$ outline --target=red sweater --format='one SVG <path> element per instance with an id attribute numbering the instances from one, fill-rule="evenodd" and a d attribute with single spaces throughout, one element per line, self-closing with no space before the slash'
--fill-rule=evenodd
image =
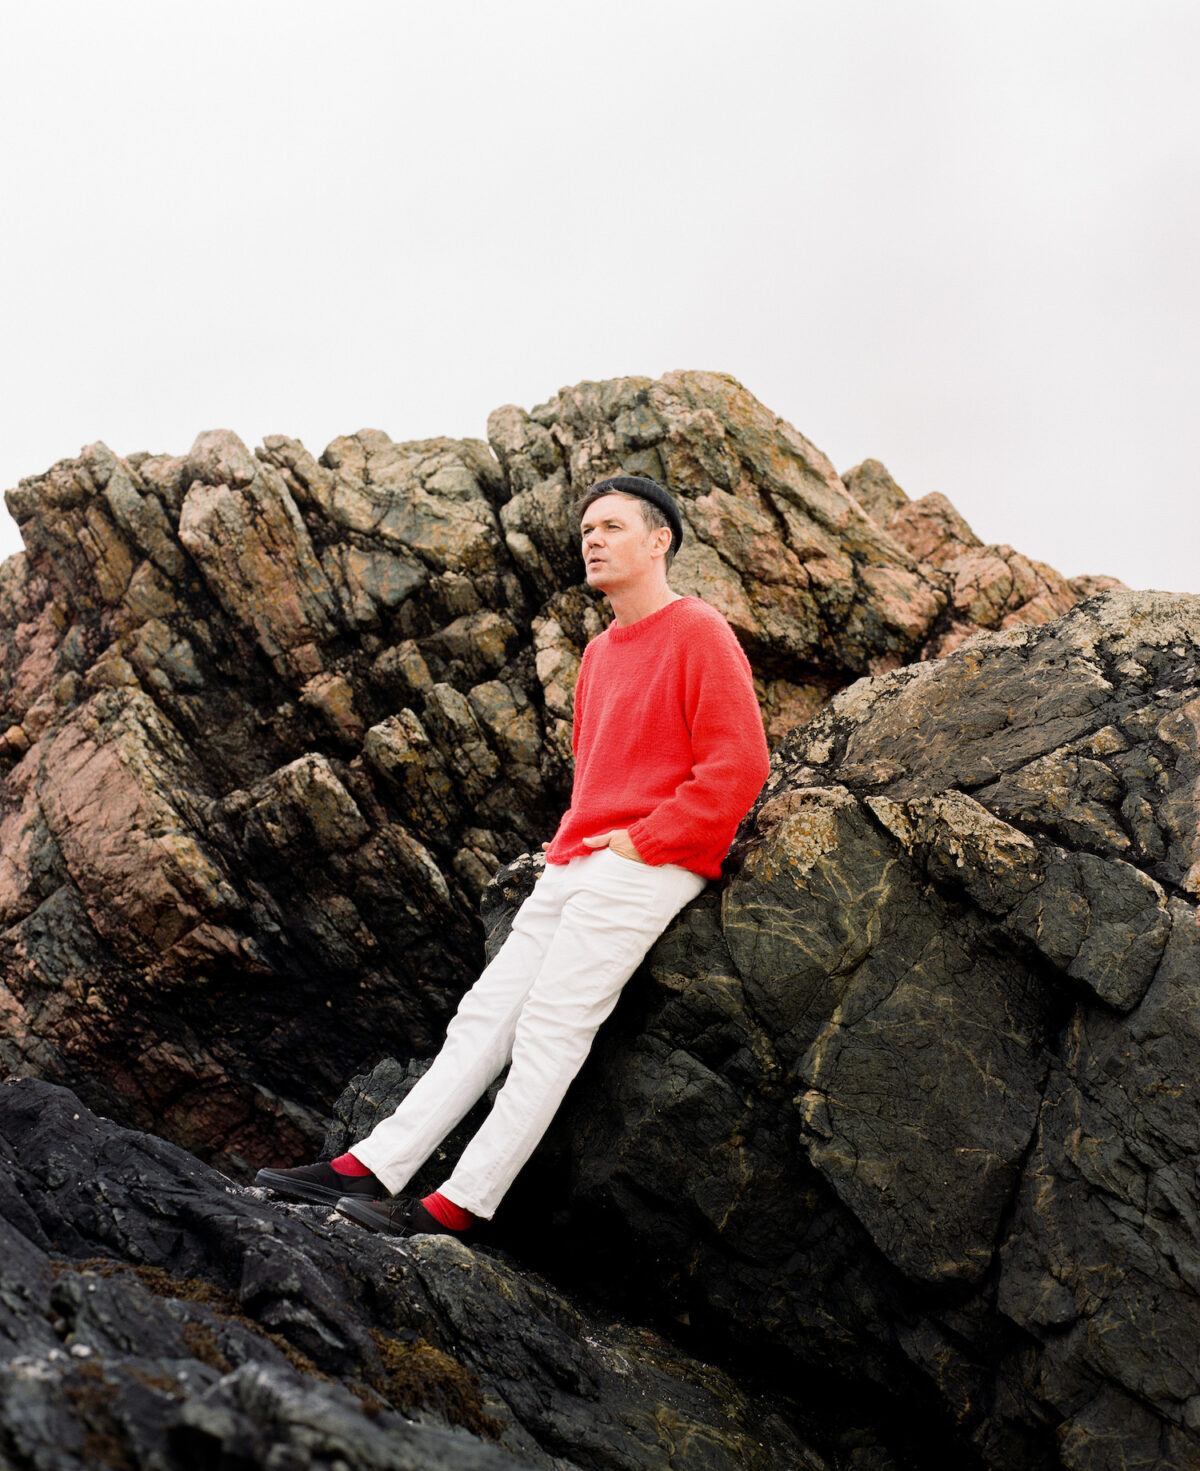
<path id="1" fill-rule="evenodd" d="M 739 824 L 759 792 L 768 770 L 766 743 L 748 662 L 725 618 L 704 601 L 687 596 L 628 626 L 613 625 L 587 645 L 574 697 L 575 770 L 572 799 L 546 855 L 556 865 L 591 852 L 581 839 L 626 827 L 641 858 L 651 865 L 675 864 L 714 879 Z"/>

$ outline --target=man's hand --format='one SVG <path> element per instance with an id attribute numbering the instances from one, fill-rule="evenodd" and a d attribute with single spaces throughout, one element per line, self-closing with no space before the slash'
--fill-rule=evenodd
<path id="1" fill-rule="evenodd" d="M 609 847 L 619 856 L 642 864 L 644 861 L 631 840 L 627 829 L 622 828 L 603 834 L 582 838 L 582 842 L 588 847 L 594 849 Z"/>

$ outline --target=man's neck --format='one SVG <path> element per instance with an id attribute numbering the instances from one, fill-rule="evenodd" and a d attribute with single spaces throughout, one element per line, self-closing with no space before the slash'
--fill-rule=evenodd
<path id="1" fill-rule="evenodd" d="M 679 594 L 674 593 L 666 583 L 660 583 L 646 589 L 629 589 L 609 598 L 616 624 L 623 627 L 637 622 L 657 612 L 679 598 Z"/>

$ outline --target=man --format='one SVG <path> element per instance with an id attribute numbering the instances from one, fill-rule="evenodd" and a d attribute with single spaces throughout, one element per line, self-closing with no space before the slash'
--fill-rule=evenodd
<path id="1" fill-rule="evenodd" d="M 397 1234 L 462 1232 L 491 1214 L 544 1133 L 625 983 L 671 918 L 718 873 L 729 843 L 767 775 L 766 747 L 748 662 L 724 618 L 704 602 L 672 592 L 667 571 L 684 534 L 678 507 L 666 490 L 648 478 L 619 476 L 595 484 L 578 505 L 587 584 L 608 596 L 615 621 L 586 648 L 574 699 L 575 770 L 571 803 L 546 851 L 546 870 L 516 915 L 510 936 L 458 1007 L 440 1052 L 394 1113 L 347 1153 L 329 1163 L 259 1172 L 256 1183 L 301 1199 L 328 1202 L 364 1226 Z M 492 1109 L 442 1188 L 422 1200 L 382 1198 L 399 1191 L 507 1065 L 512 1065 Z"/>

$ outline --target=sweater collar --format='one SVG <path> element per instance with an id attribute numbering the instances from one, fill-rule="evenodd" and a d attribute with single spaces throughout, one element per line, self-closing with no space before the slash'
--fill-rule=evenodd
<path id="1" fill-rule="evenodd" d="M 657 611 L 631 624 L 621 626 L 614 623 L 607 628 L 605 635 L 611 642 L 624 643 L 638 639 L 658 628 L 669 619 L 672 613 L 680 604 L 689 600 L 685 595 L 675 599 Z"/>

